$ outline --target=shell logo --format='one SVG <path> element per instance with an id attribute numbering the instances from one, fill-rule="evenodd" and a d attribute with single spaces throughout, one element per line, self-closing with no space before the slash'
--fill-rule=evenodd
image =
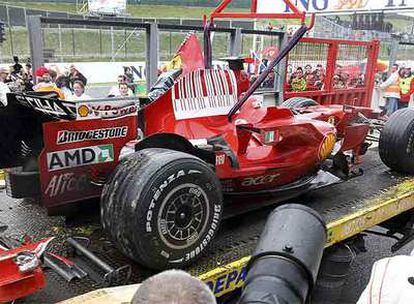
<path id="1" fill-rule="evenodd" d="M 336 137 L 334 133 L 328 133 L 330 134 L 326 135 L 320 147 L 319 153 L 319 157 L 321 161 L 326 160 L 331 154 L 335 146 L 336 141 Z"/>
<path id="2" fill-rule="evenodd" d="M 83 118 L 87 117 L 89 113 L 89 108 L 85 105 L 81 105 L 80 107 L 79 105 L 78 112 L 79 116 Z"/>
<path id="3" fill-rule="evenodd" d="M 336 117 L 334 116 L 330 116 L 327 121 L 329 123 L 335 126 L 336 124 Z"/>

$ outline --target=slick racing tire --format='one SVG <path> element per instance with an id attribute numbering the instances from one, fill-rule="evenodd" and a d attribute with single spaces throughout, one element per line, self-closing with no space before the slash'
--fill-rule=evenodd
<path id="1" fill-rule="evenodd" d="M 393 170 L 402 173 L 414 174 L 414 110 L 410 108 L 405 108 L 407 109 L 398 110 L 390 116 L 381 133 L 379 143 L 379 151 L 380 157 L 384 164 Z"/>
<path id="2" fill-rule="evenodd" d="M 288 99 L 281 104 L 281 107 L 285 107 L 291 109 L 306 107 L 311 106 L 315 106 L 319 105 L 317 102 L 312 99 L 304 97 L 294 97 L 289 99 Z"/>
<path id="3" fill-rule="evenodd" d="M 223 199 L 220 182 L 214 173 L 206 163 L 193 155 L 165 149 L 151 148 L 136 152 L 125 159 L 117 168 L 103 190 L 101 201 L 101 218 L 104 226 L 120 249 L 128 256 L 147 267 L 155 269 L 181 268 L 191 263 L 203 253 L 216 234 L 222 217 Z"/>

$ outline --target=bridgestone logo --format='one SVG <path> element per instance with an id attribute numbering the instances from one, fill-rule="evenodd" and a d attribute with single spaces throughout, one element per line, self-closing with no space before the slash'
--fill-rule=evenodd
<path id="1" fill-rule="evenodd" d="M 57 139 L 57 144 L 61 144 L 74 143 L 86 141 L 101 140 L 120 138 L 127 137 L 128 127 L 124 126 L 120 127 L 101 129 L 85 131 L 69 131 L 67 130 L 59 131 Z"/>

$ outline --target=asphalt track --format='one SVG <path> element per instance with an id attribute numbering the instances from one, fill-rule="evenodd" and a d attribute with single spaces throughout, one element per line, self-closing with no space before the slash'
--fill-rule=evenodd
<path id="1" fill-rule="evenodd" d="M 46 212 L 36 201 L 22 200 L 16 200 L 9 198 L 1 190 L 0 195 L 0 221 L 10 226 L 6 234 L 18 239 L 27 234 L 37 239 L 47 236 L 57 236 L 50 249 L 57 253 L 66 253 L 66 247 L 64 241 L 68 236 L 77 235 L 87 236 L 93 240 L 92 250 L 96 250 L 100 257 L 108 261 L 110 265 L 119 266 L 130 263 L 133 267 L 133 275 L 129 283 L 137 283 L 151 275 L 152 271 L 143 268 L 126 258 L 115 248 L 102 230 L 99 221 L 99 210 L 94 204 L 84 203 L 72 217 L 52 216 L 47 216 Z M 339 216 L 355 206 L 352 201 L 369 197 L 386 187 L 397 183 L 402 177 L 396 176 L 380 163 L 376 151 L 370 151 L 365 158 L 365 162 L 363 166 L 366 171 L 365 176 L 359 177 L 345 183 L 319 190 L 294 200 L 294 202 L 307 203 L 317 210 L 323 213 L 326 220 Z M 222 226 L 217 238 L 206 255 L 194 266 L 187 270 L 193 274 L 200 274 L 220 265 L 233 261 L 243 256 L 250 254 L 259 236 L 268 214 L 274 207 L 269 207 L 262 210 L 248 213 L 225 221 Z M 366 243 L 369 252 L 358 255 L 347 280 L 340 303 L 355 303 L 368 281 L 371 267 L 376 260 L 392 255 L 389 250 L 394 241 L 378 236 L 366 236 Z M 54 303 L 101 287 L 89 278 L 77 282 L 67 283 L 56 274 L 47 270 L 48 286 L 41 292 L 16 303 Z M 413 241 L 395 254 L 407 254 L 414 249 Z"/>

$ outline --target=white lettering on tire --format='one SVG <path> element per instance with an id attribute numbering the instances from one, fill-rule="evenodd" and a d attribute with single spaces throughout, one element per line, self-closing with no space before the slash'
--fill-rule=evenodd
<path id="1" fill-rule="evenodd" d="M 221 211 L 222 208 L 221 205 L 214 205 L 214 211 L 213 220 L 211 224 L 210 228 L 207 234 L 197 247 L 190 252 L 186 254 L 185 253 L 184 261 L 186 262 L 194 258 L 199 255 L 212 239 L 218 227 Z"/>
<path id="2" fill-rule="evenodd" d="M 168 261 L 171 263 L 180 263 L 188 261 L 198 256 L 211 241 L 217 229 L 218 229 L 222 206 L 214 204 L 213 219 L 210 225 L 208 232 L 198 246 L 188 253 L 184 254 L 184 257 L 173 261 Z M 171 175 L 164 181 L 160 185 L 155 191 L 150 204 L 147 211 L 146 218 L 146 233 L 152 233 L 153 231 L 152 222 L 154 214 L 153 211 L 156 206 L 161 195 L 165 189 L 168 185 L 179 177 L 192 174 L 201 174 L 201 172 L 197 170 L 189 170 L 188 172 L 181 170 L 176 173 Z M 200 190 L 195 188 L 191 188 L 190 191 L 198 197 L 202 194 Z M 170 253 L 169 253 L 164 250 L 160 251 L 160 255 L 168 259 L 170 257 Z M 161 229 L 162 233 L 166 232 Z"/>

